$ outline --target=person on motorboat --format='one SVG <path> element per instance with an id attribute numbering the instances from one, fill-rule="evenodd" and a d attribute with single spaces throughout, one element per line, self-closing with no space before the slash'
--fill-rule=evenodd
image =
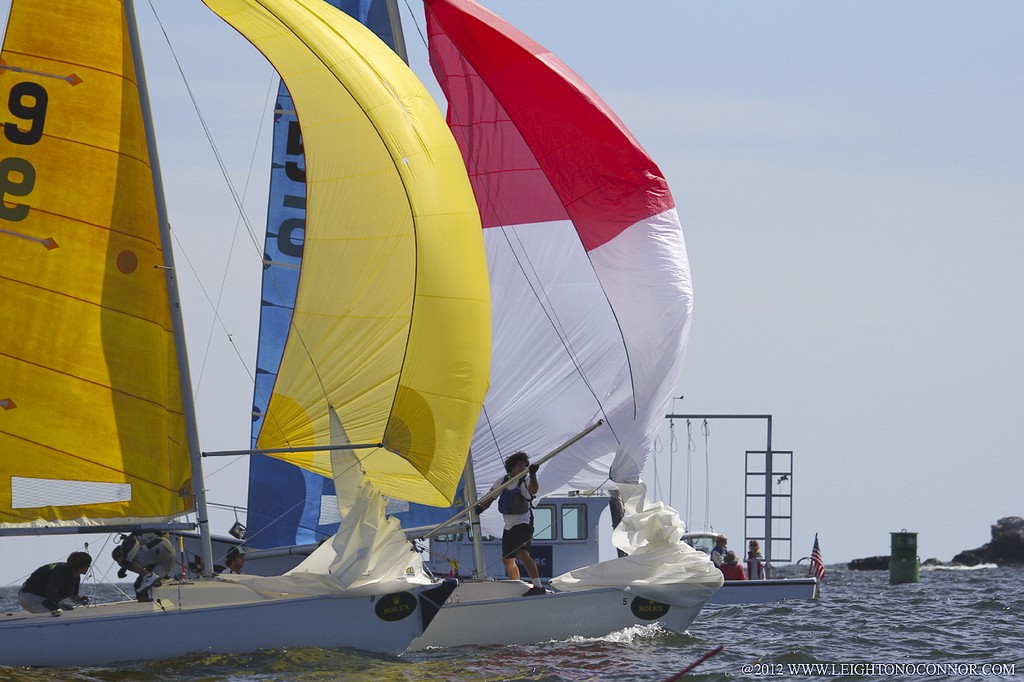
<path id="1" fill-rule="evenodd" d="M 732 550 L 725 552 L 720 569 L 724 576 L 725 580 L 747 580 L 747 576 L 742 565 L 739 564 L 735 553 Z"/>
<path id="2" fill-rule="evenodd" d="M 715 566 L 720 568 L 724 559 L 725 551 L 726 553 L 728 538 L 724 535 L 721 534 L 715 537 L 715 544 L 710 553 L 710 557 Z"/>
<path id="3" fill-rule="evenodd" d="M 748 553 L 746 559 L 747 566 L 746 570 L 750 580 L 763 580 L 766 578 L 764 566 L 765 558 L 761 552 L 759 542 L 753 539 L 749 541 Z"/>

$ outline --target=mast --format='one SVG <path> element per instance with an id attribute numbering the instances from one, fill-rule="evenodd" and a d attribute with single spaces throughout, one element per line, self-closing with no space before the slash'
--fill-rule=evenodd
<path id="1" fill-rule="evenodd" d="M 200 535 L 203 575 L 212 576 L 213 555 L 198 433 L 180 301 L 174 264 L 171 239 L 153 124 L 133 1 L 124 0 L 125 15 L 134 63 L 154 187 L 155 203 L 164 260 L 164 265 L 175 344 L 192 472 L 192 486 Z"/>
<path id="2" fill-rule="evenodd" d="M 463 520 L 467 516 L 471 519 L 474 560 L 474 577 L 485 577 L 483 550 L 479 519 L 474 508 L 479 501 L 476 495 L 475 478 L 471 453 L 464 470 L 466 506 L 463 510 L 419 536 L 420 540 L 434 537 L 452 525 Z M 535 462 L 537 466 L 542 465 L 574 444 L 604 424 L 604 419 L 595 422 Z M 503 484 L 492 489 L 480 499 L 484 501 L 491 501 L 497 498 L 503 490 L 516 486 L 528 475 L 526 470 L 519 474 L 509 478 Z"/>
<path id="3" fill-rule="evenodd" d="M 481 533 L 481 526 L 479 516 L 476 512 L 477 498 L 475 476 L 472 455 L 470 451 L 464 473 L 464 492 L 466 499 L 467 507 L 470 511 L 471 532 L 474 563 L 473 578 L 478 579 L 483 579 L 487 577 Z"/>
<path id="4" fill-rule="evenodd" d="M 400 19 L 400 14 L 397 0 L 387 0 L 386 4 L 390 21 L 394 43 L 393 48 L 400 58 L 408 65 L 409 60 Z"/>

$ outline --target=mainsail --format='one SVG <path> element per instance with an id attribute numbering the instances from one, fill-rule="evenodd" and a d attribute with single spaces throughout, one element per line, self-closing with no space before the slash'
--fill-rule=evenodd
<path id="1" fill-rule="evenodd" d="M 600 418 L 606 424 L 545 466 L 541 482 L 545 493 L 637 482 L 651 452 L 655 433 L 680 375 L 692 304 L 691 282 L 683 236 L 671 193 L 659 168 L 600 97 L 556 56 L 486 9 L 469 0 L 425 0 L 432 66 L 449 102 L 448 121 L 463 152 L 482 217 L 493 298 L 494 317 L 491 386 L 472 445 L 477 479 L 485 486 L 502 474 L 502 459 L 518 449 L 541 455 Z"/>
<path id="2" fill-rule="evenodd" d="M 380 445 L 351 454 L 322 452 L 279 455 L 282 459 L 333 479 L 353 495 L 367 491 L 352 482 L 364 479 L 376 493 L 412 502 L 448 506 L 454 497 L 469 448 L 469 435 L 486 391 L 490 340 L 490 300 L 478 215 L 458 149 L 428 93 L 400 58 L 355 20 L 319 1 L 205 0 L 207 4 L 242 33 L 270 59 L 288 86 L 301 125 L 305 161 L 306 213 L 294 310 L 257 444 L 259 448 L 294 448 L 345 444 Z M 342 516 L 365 509 L 360 501 L 344 500 L 338 491 Z"/>
<path id="3" fill-rule="evenodd" d="M 193 503 L 188 439 L 173 329 L 169 288 L 173 272 L 167 268 L 158 223 L 153 176 L 132 53 L 122 2 L 41 1 L 13 3 L 0 60 L 0 98 L 5 104 L 0 150 L 0 237 L 4 255 L 0 262 L 0 325 L 5 330 L 0 359 L 0 448 L 4 462 L 0 479 L 0 528 L 115 525 L 162 522 L 191 510 Z"/>

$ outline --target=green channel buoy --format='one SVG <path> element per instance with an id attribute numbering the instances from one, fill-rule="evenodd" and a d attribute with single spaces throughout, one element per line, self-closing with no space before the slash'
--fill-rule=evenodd
<path id="1" fill-rule="evenodd" d="M 916 532 L 908 532 L 904 529 L 899 532 L 891 532 L 891 554 L 889 563 L 891 584 L 906 583 L 916 583 L 920 581 L 920 560 L 918 554 Z"/>

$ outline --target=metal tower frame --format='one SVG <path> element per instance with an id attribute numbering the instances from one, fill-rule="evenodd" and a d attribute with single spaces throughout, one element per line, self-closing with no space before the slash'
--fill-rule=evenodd
<path id="1" fill-rule="evenodd" d="M 666 414 L 666 419 L 723 419 L 766 420 L 766 448 L 762 451 L 747 451 L 744 510 L 745 514 L 745 548 L 751 536 L 749 534 L 750 521 L 763 519 L 763 533 L 765 561 L 769 571 L 774 559 L 787 562 L 792 561 L 792 451 L 775 451 L 772 447 L 772 414 Z M 764 493 L 750 493 L 749 483 L 752 476 L 763 476 L 764 486 Z M 783 477 L 780 482 L 789 481 L 788 493 L 773 493 L 772 479 L 777 475 Z M 784 520 L 788 530 L 785 534 L 774 538 L 772 528 L 774 520 Z M 764 455 L 763 471 L 751 472 L 751 455 Z M 752 513 L 749 502 L 762 496 L 764 500 L 763 506 L 764 514 Z M 789 551 L 785 553 L 785 559 L 773 553 L 775 541 L 787 543 Z M 773 510 L 773 502 L 777 499 L 784 500 L 787 514 L 776 514 Z M 788 456 L 788 461 L 775 463 L 775 455 Z"/>

